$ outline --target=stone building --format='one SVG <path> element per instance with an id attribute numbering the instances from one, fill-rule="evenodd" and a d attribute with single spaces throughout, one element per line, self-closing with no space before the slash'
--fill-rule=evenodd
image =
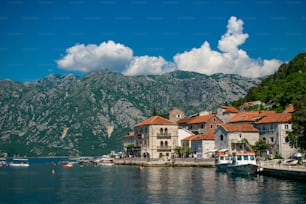
<path id="1" fill-rule="evenodd" d="M 174 122 L 159 116 L 153 116 L 135 125 L 134 128 L 135 142 L 136 146 L 140 148 L 141 157 L 157 158 L 166 157 L 170 157 L 175 153 L 175 149 L 178 143 L 178 125 Z"/>
<path id="2" fill-rule="evenodd" d="M 270 115 L 264 117 L 255 124 L 255 127 L 259 130 L 260 138 L 261 139 L 265 141 L 269 146 L 269 152 L 270 156 L 280 156 L 284 158 L 288 158 L 294 154 L 297 150 L 297 149 L 291 147 L 289 143 L 288 134 L 288 133 L 292 131 L 292 125 L 290 122 L 292 118 L 291 114 L 286 112 L 285 113 L 281 113 Z"/>
<path id="3" fill-rule="evenodd" d="M 250 145 L 255 145 L 256 142 L 259 141 L 259 131 L 254 127 L 250 124 L 221 124 L 223 125 L 219 126 L 215 133 L 215 148 L 219 150 L 222 149 L 227 149 L 230 153 L 234 151 L 243 151 L 244 145 L 241 145 L 244 143 L 244 139 L 246 139 Z"/>

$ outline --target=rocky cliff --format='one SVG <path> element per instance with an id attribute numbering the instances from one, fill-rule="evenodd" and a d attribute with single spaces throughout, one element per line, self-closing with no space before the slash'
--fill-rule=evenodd
<path id="1" fill-rule="evenodd" d="M 122 150 L 122 136 L 138 122 L 150 116 L 155 106 L 158 113 L 166 113 L 173 107 L 181 108 L 188 115 L 205 110 L 215 110 L 218 106 L 238 99 L 246 94 L 250 88 L 258 84 L 261 80 L 234 75 L 215 74 L 211 76 L 195 73 L 178 71 L 158 76 L 125 76 L 121 74 L 105 70 L 90 73 L 82 77 L 71 75 L 52 75 L 31 83 L 21 83 L 8 80 L 0 80 L 0 151 L 9 153 L 9 156 L 16 155 L 38 156 L 83 155 L 99 155 L 107 153 L 111 150 Z M 108 131 L 109 127 L 114 127 L 110 136 Z"/>

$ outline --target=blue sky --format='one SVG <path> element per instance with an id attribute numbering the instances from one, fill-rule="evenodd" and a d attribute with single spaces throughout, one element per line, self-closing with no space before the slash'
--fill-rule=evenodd
<path id="1" fill-rule="evenodd" d="M 170 0 L 157 1 L 141 0 L 74 0 L 69 1 L 49 0 L 1 0 L 0 8 L 0 79 L 10 79 L 20 81 L 33 81 L 53 73 L 60 74 L 72 73 L 82 75 L 94 70 L 107 69 L 120 72 L 127 75 L 154 74 L 160 74 L 175 70 L 194 71 L 208 75 L 219 72 L 239 74 L 251 77 L 264 76 L 274 72 L 281 63 L 291 60 L 296 54 L 306 51 L 306 3 L 301 0 L 286 1 L 278 0 L 237 1 L 187 0 L 182 1 Z"/>

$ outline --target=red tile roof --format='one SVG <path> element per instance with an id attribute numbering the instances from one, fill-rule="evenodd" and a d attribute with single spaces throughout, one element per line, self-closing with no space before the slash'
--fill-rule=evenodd
<path id="1" fill-rule="evenodd" d="M 192 138 L 196 135 L 191 135 L 189 136 L 188 136 L 182 139 L 181 141 L 188 141 L 192 139 L 190 138 Z"/>
<path id="2" fill-rule="evenodd" d="M 256 122 L 254 121 L 258 120 L 263 117 L 268 115 L 275 114 L 275 111 L 257 111 L 255 112 L 240 112 L 235 115 L 227 120 L 227 123 L 247 122 Z"/>
<path id="3" fill-rule="evenodd" d="M 201 135 L 196 135 L 192 138 L 190 139 L 193 140 L 197 140 L 195 141 L 202 140 L 214 140 L 215 136 L 214 138 L 214 133 L 212 132 L 207 132 L 209 133 L 199 134 Z"/>
<path id="4" fill-rule="evenodd" d="M 176 123 L 159 116 L 153 116 L 135 125 L 135 127 L 141 126 L 152 125 L 175 125 Z"/>
<path id="5" fill-rule="evenodd" d="M 205 123 L 212 117 L 214 116 L 211 114 L 209 115 L 198 116 L 190 118 L 190 120 L 185 123 L 189 124 L 192 124 Z"/>
<path id="6" fill-rule="evenodd" d="M 225 109 L 225 111 L 223 112 L 228 113 L 237 113 L 240 111 L 235 108 L 236 107 L 230 106 L 221 106 L 222 109 Z"/>
<path id="7" fill-rule="evenodd" d="M 284 122 L 288 122 L 292 119 L 292 115 L 289 113 L 279 113 L 277 114 L 269 115 L 265 117 L 264 117 L 255 124 L 275 123 Z"/>
<path id="8" fill-rule="evenodd" d="M 250 124 L 246 123 L 247 124 L 223 124 L 220 126 L 224 128 L 223 129 L 227 132 L 258 132 L 258 129 L 257 129 Z"/>

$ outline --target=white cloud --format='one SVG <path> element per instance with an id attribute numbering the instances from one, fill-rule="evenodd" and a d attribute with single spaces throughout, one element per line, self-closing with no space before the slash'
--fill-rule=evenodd
<path id="1" fill-rule="evenodd" d="M 102 69 L 106 69 L 123 73 L 127 75 L 145 75 L 152 74 L 157 75 L 176 70 L 192 71 L 210 75 L 215 73 L 236 74 L 251 77 L 261 77 L 272 73 L 280 66 L 281 61 L 274 59 L 269 60 L 265 59 L 253 59 L 248 56 L 247 52 L 238 47 L 243 45 L 249 36 L 247 33 L 243 33 L 243 21 L 234 17 L 230 17 L 227 24 L 227 32 L 222 36 L 218 42 L 218 50 L 213 50 L 210 46 L 209 42 L 205 41 L 199 48 L 194 48 L 189 51 L 178 53 L 173 57 L 173 62 L 166 61 L 163 57 L 147 56 L 133 56 L 133 50 L 125 45 L 111 41 L 104 42 L 99 45 L 92 44 L 86 45 L 82 44 L 78 44 L 67 49 L 66 54 L 63 58 L 57 61 L 58 66 L 63 69 L 74 71 L 87 72 Z"/>
<path id="2" fill-rule="evenodd" d="M 61 59 L 57 61 L 59 67 L 67 70 L 85 72 L 102 69 L 107 69 L 121 72 L 126 68 L 133 56 L 133 52 L 130 48 L 118 43 L 112 41 L 108 41 L 100 44 L 101 45 L 89 44 L 90 45 L 78 44 L 66 50 L 67 54 Z"/>
<path id="3" fill-rule="evenodd" d="M 277 59 L 267 60 L 255 59 L 251 59 L 244 50 L 237 48 L 241 45 L 244 44 L 249 35 L 243 33 L 243 21 L 235 17 L 231 17 L 228 21 L 227 28 L 227 32 L 222 36 L 218 43 L 218 47 L 220 51 L 216 51 L 211 49 L 208 42 L 204 42 L 200 48 L 194 48 L 188 52 L 180 53 L 176 54 L 173 59 L 178 69 L 188 71 L 193 71 L 209 75 L 215 73 L 238 74 L 243 76 L 254 77 L 258 77 L 267 75 L 272 73 L 280 66 L 281 62 Z"/>
<path id="4" fill-rule="evenodd" d="M 129 75 L 157 75 L 162 74 L 166 72 L 170 72 L 175 70 L 175 65 L 172 63 L 167 62 L 163 57 L 153 57 L 145 55 L 145 56 L 138 57 L 134 57 L 130 63 L 130 64 L 124 74 Z"/>

